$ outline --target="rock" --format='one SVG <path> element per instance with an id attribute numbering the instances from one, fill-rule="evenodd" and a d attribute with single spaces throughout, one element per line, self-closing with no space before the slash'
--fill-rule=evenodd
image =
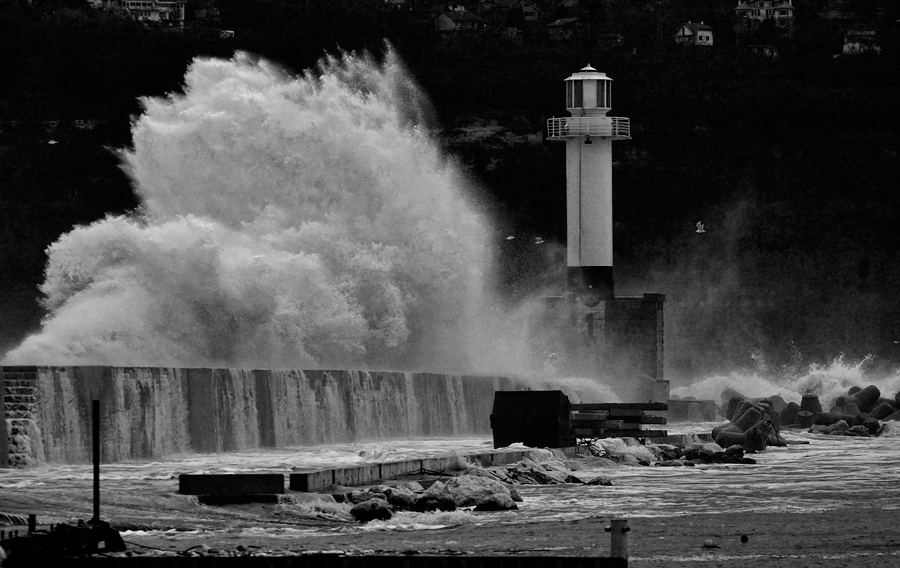
<path id="1" fill-rule="evenodd" d="M 745 432 L 751 428 L 760 421 L 765 413 L 765 409 L 760 405 L 756 404 L 757 405 L 752 405 L 744 412 L 732 420 L 732 422 L 740 431 Z M 740 406 L 737 411 L 740 412 Z"/>
<path id="2" fill-rule="evenodd" d="M 744 432 L 739 431 L 736 426 L 730 424 L 725 427 L 718 427 L 713 429 L 712 436 L 715 441 L 719 446 L 726 447 L 734 445 L 740 445 L 744 443 L 745 436 Z"/>
<path id="3" fill-rule="evenodd" d="M 434 481 L 420 496 L 420 500 L 423 498 L 448 498 L 452 499 L 452 497 L 449 490 L 443 482 L 439 481 Z"/>
<path id="4" fill-rule="evenodd" d="M 447 496 L 430 497 L 420 496 L 415 506 L 415 510 L 420 512 L 437 511 L 453 511 L 457 508 L 455 503 L 451 497 Z"/>
<path id="5" fill-rule="evenodd" d="M 510 496 L 514 502 L 523 502 L 523 500 L 515 488 L 509 488 L 510 492 Z"/>
<path id="6" fill-rule="evenodd" d="M 780 414 L 785 407 L 789 404 L 779 395 L 775 395 L 768 398 L 771 403 L 772 408 L 773 412 Z"/>
<path id="7" fill-rule="evenodd" d="M 749 398 L 737 390 L 730 387 L 726 387 L 722 392 L 720 396 L 723 402 L 728 401 L 733 398 L 737 398 L 741 400 L 745 400 Z"/>
<path id="8" fill-rule="evenodd" d="M 814 424 L 815 418 L 817 415 L 809 411 L 799 410 L 796 417 L 795 424 L 803 428 L 811 427 Z"/>
<path id="9" fill-rule="evenodd" d="M 393 515 L 390 506 L 385 500 L 376 498 L 363 502 L 357 504 L 351 509 L 350 513 L 353 518 L 359 522 L 364 523 L 374 520 L 389 520 Z"/>
<path id="10" fill-rule="evenodd" d="M 882 420 L 895 412 L 894 406 L 888 402 L 882 402 L 871 411 L 870 416 L 878 420 Z"/>
<path id="11" fill-rule="evenodd" d="M 739 405 L 745 399 L 736 397 L 731 397 L 728 401 L 725 411 L 725 419 L 731 420 L 734 416 Z"/>
<path id="12" fill-rule="evenodd" d="M 603 476 L 598 476 L 586 482 L 586 485 L 613 486 L 612 485 L 610 478 Z"/>
<path id="13" fill-rule="evenodd" d="M 755 452 L 764 451 L 768 445 L 768 437 L 772 430 L 770 426 L 765 426 L 761 423 L 745 432 L 744 439 L 742 446 L 745 452 Z"/>
<path id="14" fill-rule="evenodd" d="M 508 496 L 509 492 L 508 488 L 498 481 L 494 479 L 484 477 L 467 475 L 462 475 L 448 481 L 445 486 L 457 507 L 466 507 L 475 505 L 480 501 L 490 495 L 501 493 Z"/>
<path id="15" fill-rule="evenodd" d="M 393 487 L 386 490 L 387 502 L 391 505 L 405 509 L 410 509 L 414 508 L 418 500 L 418 498 L 414 492 L 408 488 L 404 487 Z"/>
<path id="16" fill-rule="evenodd" d="M 374 498 L 383 499 L 381 500 L 387 501 L 387 497 L 384 492 L 375 490 L 375 488 L 369 488 L 371 489 L 357 490 L 349 494 L 349 502 L 353 504 L 357 504 L 368 501 Z M 379 486 L 387 489 L 389 489 L 385 486 Z"/>
<path id="17" fill-rule="evenodd" d="M 519 508 L 507 493 L 495 493 L 479 500 L 475 507 L 474 511 L 491 511 L 514 510 Z"/>
<path id="18" fill-rule="evenodd" d="M 801 411 L 802 410 L 811 412 L 815 414 L 822 412 L 822 406 L 817 395 L 812 394 L 802 395 L 800 406 Z"/>
<path id="19" fill-rule="evenodd" d="M 829 426 L 841 420 L 843 420 L 849 424 L 853 421 L 854 415 L 847 414 L 823 413 L 825 412 L 815 415 L 814 422 L 815 424 L 820 425 Z"/>
<path id="20" fill-rule="evenodd" d="M 873 417 L 870 417 L 863 421 L 862 426 L 866 428 L 869 434 L 875 436 L 880 435 L 882 429 L 882 425 L 878 420 Z"/>
<path id="21" fill-rule="evenodd" d="M 848 391 L 848 395 L 852 396 L 859 392 L 861 389 L 862 391 L 861 387 L 857 386 L 852 386 Z"/>
<path id="22" fill-rule="evenodd" d="M 743 457 L 744 453 L 744 449 L 743 449 L 742 445 L 733 445 L 728 447 L 724 451 L 725 455 L 732 457 Z"/>
<path id="23" fill-rule="evenodd" d="M 852 395 L 852 397 L 858 406 L 861 412 L 869 413 L 876 406 L 877 402 L 881 395 L 880 390 L 874 385 L 869 385 Z"/>
<path id="24" fill-rule="evenodd" d="M 861 436 L 868 437 L 870 434 L 869 430 L 863 425 L 857 425 L 859 426 L 854 426 L 849 429 L 846 433 L 846 435 L 853 436 Z"/>
<path id="25" fill-rule="evenodd" d="M 862 411 L 858 404 L 852 401 L 848 401 L 841 407 L 844 414 L 852 416 L 855 416 L 861 413 Z"/>
<path id="26" fill-rule="evenodd" d="M 409 489 L 414 493 L 422 493 L 425 489 L 419 482 L 415 481 L 408 481 L 401 486 Z"/>
<path id="27" fill-rule="evenodd" d="M 577 477 L 573 475 L 567 475 L 566 480 L 565 478 L 565 483 L 578 484 L 582 484 L 585 482 L 584 481 Z"/>
<path id="28" fill-rule="evenodd" d="M 849 424 L 845 420 L 840 420 L 835 423 L 827 427 L 825 433 L 829 435 L 842 435 L 847 432 L 850 428 Z"/>
<path id="29" fill-rule="evenodd" d="M 900 421 L 900 411 L 897 411 L 887 417 L 884 418 L 884 421 Z"/>
<path id="30" fill-rule="evenodd" d="M 787 404 L 781 412 L 780 415 L 781 425 L 792 425 L 796 423 L 797 415 L 800 409 L 799 404 L 792 402 Z"/>

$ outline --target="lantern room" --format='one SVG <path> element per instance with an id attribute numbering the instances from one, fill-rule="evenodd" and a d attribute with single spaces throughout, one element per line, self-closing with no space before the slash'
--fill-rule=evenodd
<path id="1" fill-rule="evenodd" d="M 612 79 L 588 65 L 566 79 L 566 107 L 572 116 L 605 116 L 611 107 L 611 87 Z"/>

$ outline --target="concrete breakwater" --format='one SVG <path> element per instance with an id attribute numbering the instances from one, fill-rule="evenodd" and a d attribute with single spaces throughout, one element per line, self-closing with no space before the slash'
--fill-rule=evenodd
<path id="1" fill-rule="evenodd" d="M 0 367 L 0 404 L 6 417 L 0 430 L 0 460 L 7 456 L 9 465 L 16 467 L 53 463 L 88 463 L 91 459 L 91 400 L 101 400 L 101 454 L 103 462 L 152 458 L 187 452 L 206 453 L 346 442 L 361 439 L 489 434 L 493 391 L 521 388 L 516 381 L 507 378 L 388 372 L 214 369 L 141 368 L 84 366 L 76 367 Z"/>

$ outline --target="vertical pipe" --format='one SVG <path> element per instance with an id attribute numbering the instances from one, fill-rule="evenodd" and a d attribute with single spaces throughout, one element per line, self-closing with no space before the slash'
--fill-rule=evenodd
<path id="1" fill-rule="evenodd" d="M 627 519 L 611 519 L 610 526 L 605 529 L 606 532 L 610 532 L 611 541 L 610 550 L 610 558 L 627 559 L 628 555 L 627 534 L 630 530 Z"/>
<path id="2" fill-rule="evenodd" d="M 92 442 L 93 464 L 93 521 L 100 521 L 100 401 L 96 399 L 92 401 Z"/>

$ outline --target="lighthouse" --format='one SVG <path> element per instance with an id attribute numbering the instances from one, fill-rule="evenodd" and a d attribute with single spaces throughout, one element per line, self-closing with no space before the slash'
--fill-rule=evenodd
<path id="1" fill-rule="evenodd" d="M 567 289 L 588 306 L 595 306 L 602 301 L 614 300 L 612 228 L 612 141 L 630 139 L 630 122 L 628 118 L 606 116 L 611 109 L 612 93 L 612 79 L 589 65 L 565 79 L 566 107 L 571 116 L 548 119 L 548 139 L 566 142 L 567 232 Z"/>
<path id="2" fill-rule="evenodd" d="M 567 240 L 567 279 L 565 296 L 547 297 L 546 309 L 536 318 L 540 348 L 559 354 L 558 367 L 573 375 L 601 377 L 615 388 L 622 399 L 637 402 L 667 402 L 669 384 L 664 378 L 664 293 L 645 293 L 639 296 L 616 296 L 613 277 L 612 142 L 631 138 L 629 118 L 608 116 L 612 105 L 612 79 L 589 65 L 565 79 L 566 109 L 571 116 L 547 120 L 548 139 L 566 143 Z"/>

